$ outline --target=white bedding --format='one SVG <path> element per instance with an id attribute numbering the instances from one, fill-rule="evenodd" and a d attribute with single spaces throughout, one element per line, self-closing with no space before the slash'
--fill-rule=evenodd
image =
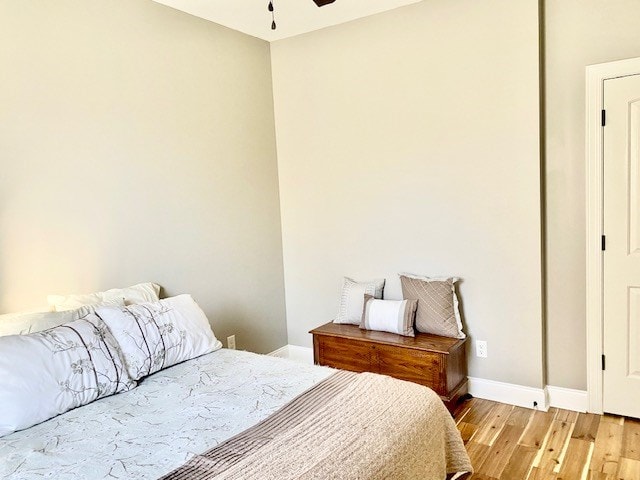
<path id="1" fill-rule="evenodd" d="M 63 480 L 88 479 L 155 479 L 182 465 L 194 454 L 201 453 L 264 419 L 296 396 L 330 375 L 333 369 L 297 363 L 274 357 L 223 349 L 159 372 L 144 380 L 134 390 L 106 398 L 69 412 L 32 428 L 0 438 L 0 478 L 15 480 L 50 478 Z"/>

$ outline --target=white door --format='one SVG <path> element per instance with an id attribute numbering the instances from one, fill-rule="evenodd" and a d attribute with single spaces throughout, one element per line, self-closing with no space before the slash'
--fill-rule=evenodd
<path id="1" fill-rule="evenodd" d="M 605 110 L 604 143 L 604 232 L 605 236 L 604 267 L 604 351 L 605 356 L 604 385 L 604 411 L 612 413 L 640 418 L 640 75 L 634 75 L 604 81 L 604 106 Z"/>

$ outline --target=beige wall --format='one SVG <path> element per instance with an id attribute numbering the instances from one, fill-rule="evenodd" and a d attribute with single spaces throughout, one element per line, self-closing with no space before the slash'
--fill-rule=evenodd
<path id="1" fill-rule="evenodd" d="M 586 389 L 585 324 L 585 131 L 585 69 L 586 65 L 640 56 L 640 30 L 637 23 L 640 18 L 640 3 L 636 0 L 546 0 L 545 4 L 546 164 L 546 227 L 548 318 L 548 384 L 580 389 Z"/>
<path id="2" fill-rule="evenodd" d="M 269 48 L 266 43 L 147 1 L 58 1 L 13 0 L 0 2 L 0 249 L 0 312 L 40 306 L 46 293 L 96 290 L 153 279 L 165 286 L 167 295 L 192 291 L 208 312 L 219 336 L 237 333 L 239 346 L 268 352 L 286 342 Z M 290 343 L 309 345 L 307 330 L 333 317 L 341 276 L 388 277 L 388 297 L 400 296 L 397 271 L 460 275 L 467 326 L 473 338 L 489 340 L 489 359 L 471 358 L 471 375 L 533 385 L 540 384 L 541 346 L 538 187 L 536 1 L 432 0 L 273 44 L 274 92 L 276 97 Z M 640 55 L 640 4 L 634 0 L 545 0 L 545 13 L 547 330 L 548 384 L 585 389 L 584 263 L 584 66 Z"/>
<path id="3" fill-rule="evenodd" d="M 211 319 L 218 337 L 236 333 L 239 347 L 268 352 L 286 343 L 280 223 L 269 48 L 269 44 L 146 0 L 57 0 L 53 2 L 30 0 L 7 0 L 0 2 L 0 294 L 0 312 L 40 306 L 49 292 L 84 292 L 152 280 L 164 285 L 167 295 L 192 292 Z"/>
<path id="4" fill-rule="evenodd" d="M 289 343 L 310 346 L 308 330 L 334 317 L 342 275 L 358 278 L 387 277 L 386 297 L 400 298 L 398 271 L 432 275 L 458 275 L 466 325 L 472 339 L 488 340 L 489 358 L 480 360 L 470 353 L 470 376 L 541 387 L 543 381 L 541 291 L 538 25 L 536 0 L 511 1 L 433 0 L 271 44 L 280 185 Z"/>

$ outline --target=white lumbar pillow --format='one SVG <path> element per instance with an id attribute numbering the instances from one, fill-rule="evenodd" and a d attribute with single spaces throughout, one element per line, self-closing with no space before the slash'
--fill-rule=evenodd
<path id="1" fill-rule="evenodd" d="M 86 294 L 52 295 L 48 295 L 47 300 L 49 305 L 53 311 L 63 311 L 77 309 L 83 306 L 96 305 L 118 301 L 122 301 L 126 305 L 137 304 L 158 301 L 159 297 L 160 286 L 153 283 L 142 283 L 131 287 L 111 289 L 106 291 Z"/>
<path id="2" fill-rule="evenodd" d="M 401 300 L 403 301 L 374 299 L 372 295 L 364 295 L 364 308 L 360 325 L 360 329 L 383 331 L 411 337 L 415 337 L 415 332 L 413 327 L 418 300 Z"/>
<path id="3" fill-rule="evenodd" d="M 129 374 L 136 380 L 173 365 L 219 349 L 223 346 L 216 338 L 205 314 L 190 295 L 181 295 L 156 302 L 122 307 L 100 307 L 96 309 L 96 314 L 103 319 L 122 348 L 123 355 Z"/>
<path id="4" fill-rule="evenodd" d="M 85 306 L 77 309 L 57 312 L 43 312 L 21 313 L 0 315 L 0 336 L 15 335 L 23 335 L 42 331 L 75 321 L 93 312 L 95 307 L 93 306 Z M 122 299 L 114 299 L 104 303 L 104 305 L 124 305 Z"/>
<path id="5" fill-rule="evenodd" d="M 87 404 L 97 399 L 131 389 L 136 385 L 127 372 L 117 344 L 104 323 L 95 314 L 89 314 L 85 318 L 38 333 L 0 337 L 0 437 L 42 422 L 79 406 Z"/>
<path id="6" fill-rule="evenodd" d="M 343 285 L 340 299 L 338 315 L 333 323 L 360 325 L 362 317 L 364 304 L 364 294 L 370 295 L 377 299 L 381 299 L 385 283 L 385 279 L 381 279 L 363 282 L 358 282 L 347 277 L 344 277 Z"/>

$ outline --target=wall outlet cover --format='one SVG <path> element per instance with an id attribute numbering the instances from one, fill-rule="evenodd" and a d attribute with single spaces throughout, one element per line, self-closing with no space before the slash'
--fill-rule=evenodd
<path id="1" fill-rule="evenodd" d="M 476 340 L 475 344 L 476 346 L 476 356 L 482 358 L 487 358 L 488 354 L 487 342 L 486 341 Z"/>

